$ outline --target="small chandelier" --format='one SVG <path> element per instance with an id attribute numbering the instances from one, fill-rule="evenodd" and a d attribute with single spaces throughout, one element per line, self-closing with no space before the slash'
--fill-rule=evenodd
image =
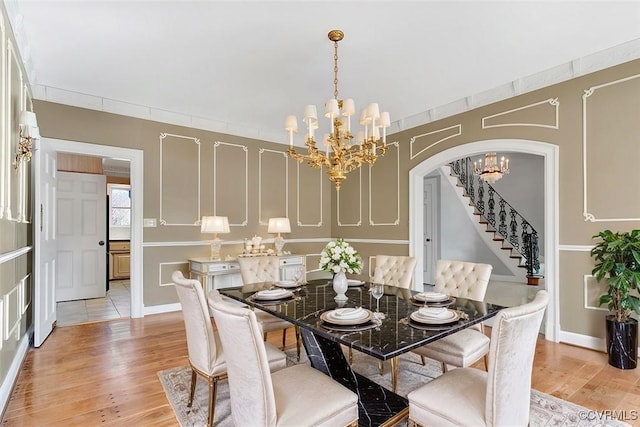
<path id="1" fill-rule="evenodd" d="M 509 160 L 502 156 L 500 160 L 500 164 L 498 165 L 496 152 L 485 153 L 485 164 L 483 169 L 481 159 L 474 161 L 474 173 L 481 179 L 489 183 L 493 183 L 502 178 L 504 174 L 509 174 Z"/>
<path id="2" fill-rule="evenodd" d="M 366 163 L 372 165 L 376 162 L 379 155 L 383 155 L 387 151 L 386 138 L 386 128 L 390 126 L 390 117 L 388 112 L 379 113 L 379 108 L 377 103 L 370 104 L 360 112 L 359 123 L 363 126 L 363 130 L 356 133 L 354 142 L 351 126 L 351 118 L 355 113 L 355 105 L 353 99 L 338 100 L 338 42 L 343 39 L 344 33 L 340 30 L 333 30 L 328 33 L 328 39 L 334 42 L 334 98 L 329 100 L 325 104 L 325 117 L 329 118 L 331 126 L 331 133 L 325 135 L 323 141 L 325 149 L 324 153 L 318 148 L 314 139 L 314 131 L 319 128 L 316 105 L 306 105 L 303 120 L 307 125 L 307 134 L 305 144 L 308 149 L 308 154 L 297 154 L 293 147 L 293 133 L 297 133 L 298 129 L 296 116 L 287 116 L 284 127 L 289 134 L 289 143 L 288 156 L 300 162 L 305 162 L 314 168 L 326 167 L 330 180 L 334 182 L 336 189 L 339 190 L 342 183 L 346 178 L 346 174 Z M 383 131 L 380 139 L 380 127 Z"/>

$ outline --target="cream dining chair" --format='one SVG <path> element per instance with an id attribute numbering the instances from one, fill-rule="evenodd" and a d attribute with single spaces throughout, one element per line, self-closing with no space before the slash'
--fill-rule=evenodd
<path id="1" fill-rule="evenodd" d="M 278 257 L 272 256 L 258 256 L 256 257 L 239 257 L 238 260 L 242 280 L 244 285 L 261 282 L 278 282 L 280 274 L 280 267 Z M 268 332 L 282 330 L 282 349 L 285 350 L 286 340 L 286 329 L 294 327 L 295 331 L 297 355 L 298 361 L 300 358 L 301 346 L 299 329 L 289 322 L 258 309 L 255 309 L 256 315 L 262 326 L 265 341 L 266 341 Z"/>
<path id="2" fill-rule="evenodd" d="M 208 381 L 209 395 L 209 405 L 208 426 L 213 426 L 216 393 L 218 381 L 226 378 L 227 374 L 226 352 L 224 352 L 218 336 L 214 331 L 209 313 L 209 308 L 200 282 L 196 280 L 185 279 L 180 271 L 175 271 L 172 275 L 172 280 L 181 303 L 187 339 L 188 355 L 192 373 L 190 393 L 187 406 L 191 407 L 194 398 L 197 376 L 200 375 Z M 286 365 L 286 358 L 285 354 L 266 342 L 264 347 L 268 368 L 272 370 L 283 369 Z"/>
<path id="3" fill-rule="evenodd" d="M 323 373 L 306 364 L 298 364 L 270 374 L 268 368 L 264 342 L 261 338 L 261 329 L 254 312 L 247 308 L 225 302 L 220 299 L 210 299 L 210 307 L 216 323 L 219 327 L 221 340 L 226 349 L 232 418 L 235 425 L 244 427 L 307 426 L 321 426 L 328 427 L 347 426 L 354 427 L 358 425 L 358 398 L 356 394 Z"/>
<path id="4" fill-rule="evenodd" d="M 482 323 L 465 329 L 411 351 L 421 356 L 423 365 L 426 357 L 442 362 L 443 373 L 447 371 L 447 364 L 459 367 L 467 367 L 484 357 L 485 369 L 488 369 L 487 356 L 490 340 L 484 333 Z M 460 297 L 480 301 L 484 299 L 492 270 L 492 265 L 486 264 L 447 260 L 439 260 L 437 263 L 435 281 L 435 291 L 455 297 Z"/>
<path id="5" fill-rule="evenodd" d="M 407 291 L 411 288 L 416 264 L 416 258 L 409 256 L 376 255 L 374 274 L 372 280 L 373 283 L 380 283 L 385 285 L 385 293 L 391 293 L 406 299 L 402 291 Z M 397 387 L 398 369 L 397 358 L 390 359 L 392 383 L 392 391 L 396 391 Z M 349 364 L 353 362 L 353 351 L 349 346 L 348 355 Z M 383 361 L 379 361 L 379 365 L 380 375 L 384 370 L 384 365 Z"/>
<path id="6" fill-rule="evenodd" d="M 530 411 L 531 377 L 537 337 L 548 300 L 547 292 L 543 290 L 538 292 L 532 302 L 519 306 L 502 310 L 495 316 L 491 335 L 490 354 L 488 372 L 472 368 L 459 368 L 446 373 L 408 394 L 409 406 L 409 426 L 439 426 L 443 427 L 466 426 L 528 426 Z"/>

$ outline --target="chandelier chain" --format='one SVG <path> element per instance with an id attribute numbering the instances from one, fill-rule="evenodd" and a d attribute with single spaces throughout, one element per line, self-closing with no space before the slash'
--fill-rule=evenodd
<path id="1" fill-rule="evenodd" d="M 334 98 L 338 100 L 338 41 L 335 41 L 334 44 Z"/>

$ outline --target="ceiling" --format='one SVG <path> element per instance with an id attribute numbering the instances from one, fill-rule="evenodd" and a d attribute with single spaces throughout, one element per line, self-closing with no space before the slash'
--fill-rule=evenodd
<path id="1" fill-rule="evenodd" d="M 285 143 L 284 118 L 295 113 L 302 128 L 301 115 L 305 104 L 317 104 L 319 112 L 326 99 L 333 97 L 333 45 L 326 36 L 330 29 L 342 29 L 346 36 L 339 46 L 339 98 L 354 98 L 358 110 L 370 102 L 378 102 L 382 111 L 390 111 L 394 130 L 447 115 L 450 105 L 477 106 L 482 94 L 497 88 L 517 88 L 522 79 L 568 63 L 574 76 L 586 71 L 577 60 L 640 38 L 640 1 L 342 1 L 112 1 L 5 0 L 35 98 L 172 122 Z"/>

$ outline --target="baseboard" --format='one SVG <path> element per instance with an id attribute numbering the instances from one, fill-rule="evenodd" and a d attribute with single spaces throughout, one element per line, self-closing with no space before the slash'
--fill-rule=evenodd
<path id="1" fill-rule="evenodd" d="M 560 331 L 559 342 L 565 343 L 598 351 L 606 351 L 605 339 L 564 331 Z"/>
<path id="2" fill-rule="evenodd" d="M 0 404 L 2 409 L 1 413 L 4 415 L 15 384 L 21 369 L 23 362 L 30 347 L 30 338 L 33 333 L 33 328 L 30 328 L 20 341 L 15 355 L 12 361 L 8 371 L 0 388 Z"/>
<path id="3" fill-rule="evenodd" d="M 164 313 L 179 311 L 181 310 L 181 303 L 174 303 L 172 304 L 167 304 L 152 306 L 147 306 L 143 307 L 143 315 L 159 314 Z"/>

